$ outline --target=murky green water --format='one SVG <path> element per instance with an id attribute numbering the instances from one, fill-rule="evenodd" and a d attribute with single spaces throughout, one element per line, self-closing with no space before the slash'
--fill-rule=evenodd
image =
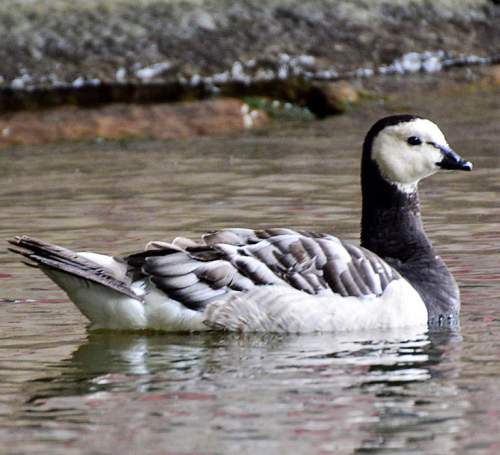
<path id="1" fill-rule="evenodd" d="M 289 336 L 87 334 L 84 319 L 58 289 L 34 269 L 27 268 L 1 248 L 0 264 L 0 454 L 72 454 L 137 453 L 168 454 L 296 453 L 311 454 L 383 453 L 496 454 L 500 451 L 500 267 L 498 257 L 500 246 L 500 132 L 500 96 L 489 93 L 450 98 L 408 99 L 403 109 L 430 116 L 441 125 L 455 149 L 476 165 L 473 173 L 441 174 L 421 185 L 427 230 L 462 286 L 463 304 L 461 332 L 447 334 L 377 333 L 342 336 L 327 335 Z M 151 143 L 58 146 L 53 148 L 5 150 L 0 153 L 0 240 L 23 232 L 65 245 L 107 253 L 126 252 L 141 248 L 145 241 L 229 226 L 286 226 L 332 232 L 354 241 L 358 238 L 360 201 L 358 183 L 360 144 L 368 125 L 386 112 L 381 107 L 337 119 L 232 137 Z"/>

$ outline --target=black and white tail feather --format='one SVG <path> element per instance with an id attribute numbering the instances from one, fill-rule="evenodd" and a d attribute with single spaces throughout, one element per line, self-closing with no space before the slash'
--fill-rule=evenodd
<path id="1" fill-rule="evenodd" d="M 117 261 L 114 271 L 111 267 L 104 267 L 82 255 L 68 249 L 55 245 L 27 236 L 17 236 L 8 243 L 20 248 L 8 248 L 12 252 L 21 255 L 31 260 L 46 272 L 56 271 L 79 278 L 88 286 L 92 283 L 111 289 L 126 296 L 142 301 L 142 297 L 133 292 L 131 288 L 132 281 L 126 273 L 126 267 L 121 266 Z M 33 266 L 33 263 L 25 262 L 26 265 Z"/>

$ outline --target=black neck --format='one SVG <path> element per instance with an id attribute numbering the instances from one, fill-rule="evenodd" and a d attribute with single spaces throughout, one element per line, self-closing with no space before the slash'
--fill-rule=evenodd
<path id="1" fill-rule="evenodd" d="M 362 210 L 361 245 L 384 258 L 393 258 L 405 262 L 409 259 L 421 254 L 429 254 L 432 250 L 431 242 L 424 233 L 421 217 L 418 193 L 416 187 L 411 191 L 407 192 L 388 182 L 382 177 L 376 164 L 365 154 L 362 163 L 362 195 L 363 199 Z"/>
<path id="2" fill-rule="evenodd" d="M 367 163 L 363 162 L 362 173 L 362 191 L 363 195 L 361 245 L 383 258 L 406 278 L 419 293 L 427 307 L 430 327 L 452 326 L 458 324 L 458 316 L 460 307 L 459 292 L 455 281 L 442 260 L 434 252 L 430 241 L 424 233 L 420 211 L 420 205 L 417 190 L 408 193 L 400 190 L 397 186 L 389 183 L 381 177 L 378 167 L 371 160 Z"/>
<path id="3" fill-rule="evenodd" d="M 383 178 L 377 165 L 371 158 L 373 142 L 381 130 L 387 126 L 394 125 L 404 121 L 410 121 L 416 117 L 406 115 L 400 115 L 383 119 L 375 124 L 368 133 L 363 146 L 362 169 L 362 195 L 363 199 L 362 210 L 361 245 L 383 258 L 401 274 L 419 293 L 428 310 L 430 327 L 457 324 L 460 306 L 459 291 L 455 281 L 441 258 L 436 255 L 423 229 L 419 199 L 416 187 L 407 192 L 390 183 Z"/>

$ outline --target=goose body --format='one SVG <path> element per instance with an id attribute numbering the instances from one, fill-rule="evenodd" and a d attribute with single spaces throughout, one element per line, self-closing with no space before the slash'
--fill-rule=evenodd
<path id="1" fill-rule="evenodd" d="M 257 230 L 236 228 L 207 233 L 198 242 L 179 237 L 172 242 L 150 242 L 142 252 L 123 257 L 113 257 L 92 253 L 79 253 L 26 236 L 19 236 L 9 242 L 16 247 L 11 250 L 28 258 L 62 289 L 90 321 L 93 329 L 188 331 L 213 330 L 295 332 L 361 330 L 416 326 L 452 324 L 457 322 L 460 305 L 458 287 L 443 261 L 437 256 L 423 229 L 417 190 L 418 180 L 442 169 L 471 169 L 471 164 L 464 161 L 450 149 L 442 133 L 434 123 L 414 116 L 400 115 L 381 119 L 369 131 L 364 142 L 362 164 L 362 182 L 363 200 L 361 246 L 357 247 L 330 235 L 284 229 Z"/>

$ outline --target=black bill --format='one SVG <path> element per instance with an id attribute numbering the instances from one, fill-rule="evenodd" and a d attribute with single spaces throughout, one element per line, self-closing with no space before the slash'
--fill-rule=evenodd
<path id="1" fill-rule="evenodd" d="M 468 161 L 463 160 L 459 155 L 450 148 L 433 144 L 441 151 L 443 157 L 441 161 L 436 164 L 443 169 L 450 170 L 458 170 L 471 171 L 473 167 L 472 163 Z"/>

